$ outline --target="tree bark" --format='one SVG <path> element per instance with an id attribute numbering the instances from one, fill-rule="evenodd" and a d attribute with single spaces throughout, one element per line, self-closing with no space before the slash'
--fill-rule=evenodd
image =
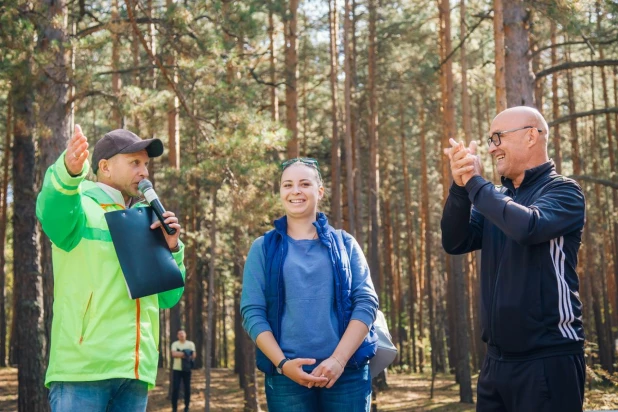
<path id="1" fill-rule="evenodd" d="M 7 213 L 8 203 L 7 198 L 8 192 L 9 170 L 9 165 L 11 152 L 12 120 L 13 116 L 12 109 L 12 94 L 9 88 L 7 99 L 6 133 L 5 138 L 3 160 L 3 170 L 1 192 L 0 211 L 0 367 L 7 367 L 6 357 L 7 319 L 6 307 L 5 284 L 6 275 L 5 268 L 6 261 L 5 248 L 7 223 Z"/>
<path id="2" fill-rule="evenodd" d="M 571 157 L 573 165 L 573 171 L 574 175 L 582 175 L 582 170 L 579 149 L 578 135 L 577 120 L 576 122 L 577 117 L 573 79 L 571 71 L 567 70 L 567 82 L 568 104 L 569 115 L 567 120 L 570 124 L 570 129 Z M 570 61 L 570 54 L 567 50 L 567 61 Z M 553 124 L 559 124 L 558 120 L 553 122 Z"/>
<path id="3" fill-rule="evenodd" d="M 112 0 L 111 7 L 111 17 L 110 30 L 112 41 L 112 54 L 111 59 L 112 81 L 112 89 L 115 100 L 112 109 L 112 117 L 115 128 L 123 128 L 124 125 L 120 99 L 121 81 L 118 65 L 120 61 L 120 40 L 119 33 L 121 32 L 121 28 L 119 14 L 118 0 Z"/>
<path id="4" fill-rule="evenodd" d="M 467 71 L 467 60 L 466 47 L 465 42 L 460 45 L 461 76 L 461 97 L 462 119 L 462 123 L 466 144 L 469 144 L 472 139 L 472 118 L 470 108 L 470 98 L 468 90 Z M 466 5 L 465 0 L 460 0 L 460 38 L 466 38 Z"/>
<path id="5" fill-rule="evenodd" d="M 47 168 L 54 163 L 63 151 L 67 142 L 71 135 L 69 128 L 70 118 L 67 114 L 68 88 L 66 38 L 66 26 L 67 10 L 64 2 L 46 0 L 44 12 L 46 16 L 45 25 L 40 28 L 42 35 L 39 41 L 38 50 L 40 54 L 45 55 L 50 63 L 46 65 L 41 83 L 38 87 L 39 97 L 40 116 L 43 124 L 39 140 L 39 157 L 38 161 L 39 177 L 39 182 L 43 181 Z M 39 226 L 41 254 L 41 268 L 43 287 L 43 303 L 44 329 L 46 338 L 45 361 L 49 358 L 54 290 L 51 243 Z M 53 24 L 59 20 L 63 24 Z"/>
<path id="6" fill-rule="evenodd" d="M 350 0 L 344 0 L 344 30 L 343 35 L 344 57 L 344 71 L 345 75 L 344 94 L 344 110 L 345 134 L 344 136 L 346 179 L 348 221 L 348 230 L 351 235 L 355 237 L 356 227 L 356 212 L 354 183 L 355 177 L 355 172 L 353 159 L 352 126 L 352 82 L 351 57 L 350 35 L 352 23 L 350 16 Z"/>
<path id="7" fill-rule="evenodd" d="M 369 264 L 374 285 L 379 297 L 381 293 L 382 286 L 379 282 L 380 265 L 379 248 L 379 235 L 380 225 L 379 218 L 380 214 L 379 205 L 380 188 L 379 171 L 379 150 L 378 129 L 377 93 L 376 82 L 377 77 L 376 70 L 377 52 L 376 29 L 377 13 L 375 0 L 369 0 L 368 6 L 369 12 L 369 41 L 368 74 L 369 114 L 368 135 L 370 147 L 369 184 L 370 233 Z"/>
<path id="8" fill-rule="evenodd" d="M 212 358 L 211 349 L 213 345 L 212 334 L 214 319 L 214 293 L 215 271 L 217 254 L 216 253 L 217 243 L 216 239 L 217 231 L 216 218 L 217 220 L 217 199 L 218 187 L 213 187 L 211 191 L 211 208 L 211 223 L 209 232 L 211 253 L 210 253 L 208 285 L 208 296 L 207 319 L 206 325 L 207 329 L 205 334 L 206 338 L 205 353 L 206 353 L 205 362 L 205 374 L 206 384 L 204 393 L 206 402 L 205 411 L 210 412 L 210 395 Z"/>
<path id="9" fill-rule="evenodd" d="M 406 248 L 408 264 L 409 288 L 408 294 L 409 298 L 409 314 L 410 340 L 412 348 L 412 368 L 416 373 L 417 369 L 417 360 L 415 348 L 416 344 L 416 337 L 415 322 L 416 316 L 415 306 L 418 300 L 418 292 L 416 276 L 415 241 L 414 235 L 411 186 L 408 165 L 408 158 L 406 148 L 405 127 L 405 123 L 403 107 L 403 97 L 402 95 L 400 106 L 400 124 L 401 146 L 401 164 L 404 181 L 405 214 L 406 234 Z"/>
<path id="10" fill-rule="evenodd" d="M 607 330 L 611 330 L 611 318 L 608 313 L 602 311 L 602 307 L 605 306 L 606 297 L 603 293 L 603 289 L 601 283 L 606 281 L 605 271 L 605 267 L 599 263 L 593 253 L 596 248 L 603 246 L 596 244 L 594 238 L 593 243 L 589 243 L 587 248 L 588 256 L 588 263 L 586 267 L 589 273 L 592 288 L 593 298 L 593 309 L 595 317 L 595 322 L 600 361 L 602 368 L 613 374 L 614 352 L 611 335 Z M 601 212 L 607 205 L 603 204 L 599 185 L 594 185 L 594 196 L 589 196 L 590 205 L 596 206 L 590 210 L 593 217 L 590 222 L 589 229 L 596 233 L 600 230 Z M 590 147 L 600 149 L 597 129 L 596 117 L 592 116 L 592 139 Z M 595 78 L 594 67 L 590 71 L 592 108 L 594 111 L 596 106 L 595 91 Z M 592 164 L 593 174 L 598 176 L 599 170 L 599 156 L 591 153 L 591 158 L 588 164 Z"/>
<path id="11" fill-rule="evenodd" d="M 531 70 L 530 60 L 529 39 L 529 31 L 528 14 L 524 6 L 524 0 L 504 0 L 504 7 L 505 57 L 505 72 L 507 103 L 507 107 L 519 106 L 521 105 L 534 107 L 534 75 Z"/>
<path id="12" fill-rule="evenodd" d="M 430 278 L 431 263 L 431 257 L 432 233 L 430 228 L 431 216 L 429 208 L 429 200 L 428 177 L 429 171 L 427 161 L 425 110 L 421 99 L 419 106 L 420 138 L 421 200 L 421 233 L 423 237 L 422 248 L 424 244 L 424 255 L 421 250 L 421 254 L 423 261 L 421 275 L 419 281 L 419 310 L 418 308 L 419 320 L 418 327 L 419 333 L 418 352 L 419 372 L 424 373 L 424 346 L 425 336 L 424 313 L 423 309 L 425 296 L 425 289 Z M 431 308 L 430 313 L 433 321 L 433 308 Z"/>
<path id="13" fill-rule="evenodd" d="M 44 358 L 45 344 L 43 322 L 43 305 L 42 286 L 39 263 L 40 254 L 36 230 L 37 221 L 35 213 L 36 192 L 35 179 L 35 142 L 33 134 L 36 123 L 34 116 L 34 98 L 32 54 L 27 52 L 21 67 L 13 82 L 14 110 L 13 186 L 14 209 L 20 212 L 13 215 L 13 240 L 14 262 L 14 291 L 15 308 L 13 324 L 19 326 L 14 329 L 16 334 L 16 360 L 19 366 L 18 375 L 18 412 L 47 411 L 49 406 L 44 385 Z"/>
<path id="14" fill-rule="evenodd" d="M 275 27 L 273 7 L 274 7 L 274 0 L 270 0 L 269 3 L 268 14 L 268 25 L 269 47 L 269 66 L 270 80 L 273 85 L 277 83 L 276 69 L 277 59 L 275 43 L 276 32 Z M 277 87 L 271 85 L 270 89 L 271 111 L 273 121 L 278 122 L 279 120 L 279 105 Z"/>
<path id="15" fill-rule="evenodd" d="M 171 169 L 180 170 L 180 161 L 179 110 L 179 101 L 178 97 L 174 92 L 174 88 L 172 84 L 169 87 L 171 97 L 169 99 L 167 103 L 168 110 L 167 113 L 168 137 L 168 150 L 169 162 Z M 178 84 L 178 72 L 176 66 L 176 59 L 173 50 L 169 50 L 166 57 L 168 67 L 171 67 L 171 80 L 174 84 Z M 173 12 L 174 4 L 174 0 L 166 0 L 166 5 L 169 13 Z"/>
<path id="16" fill-rule="evenodd" d="M 235 322 L 236 326 L 235 331 L 235 337 L 237 344 L 236 351 L 239 355 L 239 380 L 243 389 L 244 399 L 244 412 L 253 412 L 260 411 L 258 396 L 257 380 L 255 364 L 255 345 L 243 328 L 242 325 L 242 317 L 240 311 L 240 306 L 241 288 L 243 273 L 245 252 L 239 248 L 236 248 L 236 255 L 234 259 L 234 271 L 238 285 L 235 291 Z M 234 233 L 235 239 L 242 239 L 242 232 L 239 227 L 234 227 Z"/>
<path id="17" fill-rule="evenodd" d="M 495 89 L 496 113 L 500 113 L 507 108 L 505 69 L 505 40 L 503 14 L 503 4 L 502 0 L 493 0 L 494 10 L 493 26 L 494 28 L 495 55 Z"/>
<path id="18" fill-rule="evenodd" d="M 331 214 L 334 228 L 342 228 L 341 190 L 341 158 L 338 119 L 338 92 L 337 88 L 338 66 L 338 47 L 337 43 L 338 23 L 338 19 L 337 0 L 329 0 L 329 17 L 330 39 L 330 69 L 331 105 L 332 136 L 331 145 Z"/>
<path id="19" fill-rule="evenodd" d="M 553 158 L 556 168 L 557 173 L 562 174 L 562 154 L 561 143 L 560 126 L 558 123 L 554 128 L 552 139 L 554 154 Z M 558 119 L 560 116 L 560 107 L 558 93 L 558 77 L 557 73 L 552 76 L 552 119 Z M 556 45 L 556 34 L 557 28 L 556 22 L 552 20 L 550 24 L 550 30 L 551 44 Z M 554 66 L 557 64 L 557 53 L 556 48 L 552 47 L 551 52 L 551 65 Z"/>
<path id="20" fill-rule="evenodd" d="M 466 403 L 473 403 L 469 362 L 469 343 L 467 333 L 467 304 L 464 300 L 463 288 L 465 284 L 463 271 L 464 259 L 462 255 L 450 257 L 451 266 L 448 279 L 451 298 L 446 300 L 449 302 L 450 334 L 456 368 L 456 372 L 460 386 L 460 401 Z M 453 75 L 452 68 L 452 60 L 448 59 L 441 69 L 441 81 L 443 125 L 442 149 L 449 147 L 448 139 L 456 134 Z M 450 0 L 440 0 L 440 27 L 441 45 L 440 50 L 443 57 L 448 56 L 452 49 L 451 31 Z M 447 162 L 443 160 L 443 199 L 446 199 L 448 188 L 450 184 L 451 176 Z M 432 352 L 438 347 L 432 345 Z M 438 341 L 434 337 L 434 342 Z"/>
<path id="21" fill-rule="evenodd" d="M 284 16 L 285 28 L 285 66 L 286 88 L 286 126 L 290 134 L 290 138 L 287 144 L 287 155 L 288 159 L 294 158 L 299 156 L 298 138 L 298 118 L 297 107 L 298 103 L 297 82 L 298 74 L 297 33 L 297 17 L 299 0 L 289 0 L 288 6 L 288 13 Z"/>
<path id="22" fill-rule="evenodd" d="M 607 137 L 608 152 L 610 171 L 610 176 L 616 176 L 616 163 L 614 153 L 614 147 L 611 115 L 608 111 L 605 115 L 605 122 Z M 610 240 L 613 251 L 618 252 L 618 220 L 613 213 L 608 218 L 609 224 L 613 226 L 613 236 Z M 608 92 L 609 87 L 604 67 L 601 67 L 602 86 L 604 103 L 605 108 L 610 107 Z M 598 36 L 602 31 L 601 23 L 604 17 L 602 16 L 600 2 L 596 0 L 597 28 Z M 613 254 L 614 272 L 614 279 L 618 283 L 618 255 Z M 618 191 L 612 191 L 612 198 L 613 210 L 618 210 Z M 603 47 L 599 45 L 598 50 L 600 59 L 604 61 L 604 52 Z M 618 303 L 618 289 L 615 297 Z M 618 106 L 618 100 L 614 103 Z M 610 343 L 614 339 L 610 339 Z M 601 152 L 601 159 L 603 155 Z M 611 352 L 613 356 L 614 351 Z"/>

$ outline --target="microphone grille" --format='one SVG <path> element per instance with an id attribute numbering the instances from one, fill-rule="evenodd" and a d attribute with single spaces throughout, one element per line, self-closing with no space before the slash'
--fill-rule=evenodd
<path id="1" fill-rule="evenodd" d="M 142 179 L 138 184 L 138 190 L 143 193 L 147 190 L 152 189 L 153 187 L 152 183 L 147 179 Z"/>

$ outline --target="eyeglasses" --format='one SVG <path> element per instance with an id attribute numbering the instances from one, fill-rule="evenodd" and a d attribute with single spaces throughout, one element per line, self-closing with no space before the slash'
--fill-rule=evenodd
<path id="1" fill-rule="evenodd" d="M 490 147 L 492 143 L 497 147 L 501 144 L 501 138 L 504 134 L 513 132 L 526 129 L 534 129 L 534 127 L 532 126 L 527 126 L 519 128 L 502 131 L 494 132 L 487 140 L 488 146 Z M 536 130 L 540 133 L 544 132 L 543 131 L 543 130 L 537 128 Z"/>
<path id="2" fill-rule="evenodd" d="M 297 163 L 301 163 L 307 166 L 312 167 L 317 170 L 319 178 L 322 179 L 321 174 L 319 168 L 319 164 L 317 160 L 313 158 L 303 157 L 296 157 L 298 158 L 288 159 L 281 163 L 281 170 L 283 171 L 293 164 Z"/>

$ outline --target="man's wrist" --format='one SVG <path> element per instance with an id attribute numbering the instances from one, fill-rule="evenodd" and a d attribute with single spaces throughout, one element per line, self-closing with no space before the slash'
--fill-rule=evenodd
<path id="1" fill-rule="evenodd" d="M 181 243 L 177 242 L 175 247 L 171 248 L 170 247 L 170 251 L 173 253 L 177 253 L 176 252 L 180 251 L 180 244 Z"/>

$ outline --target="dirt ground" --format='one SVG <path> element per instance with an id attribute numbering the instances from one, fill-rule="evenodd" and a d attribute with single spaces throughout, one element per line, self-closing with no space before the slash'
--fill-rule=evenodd
<path id="1" fill-rule="evenodd" d="M 466 405 L 458 403 L 458 388 L 451 375 L 438 375 L 435 385 L 434 399 L 429 399 L 430 376 L 426 374 L 388 374 L 389 389 L 377 395 L 379 411 L 400 411 L 404 412 L 413 411 L 453 412 L 474 411 L 474 405 Z M 211 384 L 211 411 L 216 412 L 241 412 L 243 399 L 236 376 L 228 369 L 214 369 Z M 13 368 L 0 368 L 0 411 L 12 412 L 17 410 L 17 370 Z M 618 388 L 604 387 L 586 389 L 586 410 L 618 410 Z M 148 412 L 171 412 L 170 402 L 167 398 L 169 371 L 159 370 L 157 385 L 149 394 Z M 197 370 L 193 373 L 191 411 L 204 411 L 204 397 L 205 379 L 203 370 Z M 267 411 L 263 394 L 263 379 L 259 381 L 262 410 Z"/>

